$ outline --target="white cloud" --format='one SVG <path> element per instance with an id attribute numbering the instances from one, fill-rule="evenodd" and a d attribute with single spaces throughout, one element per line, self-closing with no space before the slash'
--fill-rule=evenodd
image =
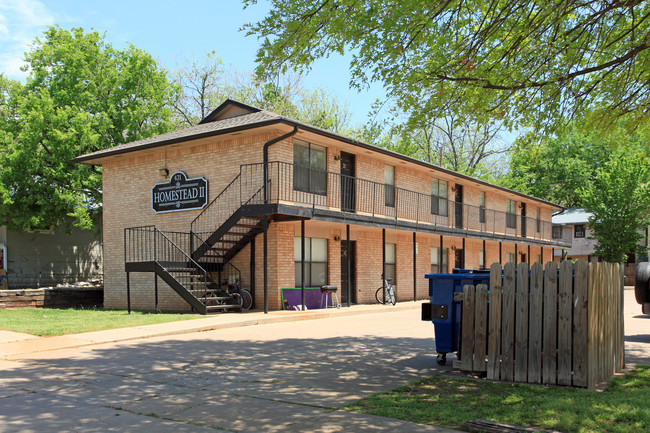
<path id="1" fill-rule="evenodd" d="M 23 64 L 24 54 L 30 47 L 35 37 L 41 35 L 46 27 L 55 23 L 55 17 L 44 4 L 36 0 L 0 0 L 0 71 L 10 78 L 19 79 L 23 78 L 26 74 L 19 69 Z"/>

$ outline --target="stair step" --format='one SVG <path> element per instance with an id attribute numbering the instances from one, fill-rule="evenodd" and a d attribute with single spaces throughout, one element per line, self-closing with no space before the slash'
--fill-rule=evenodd
<path id="1" fill-rule="evenodd" d="M 234 225 L 237 227 L 251 228 L 261 228 L 259 225 L 247 224 L 238 223 Z"/>
<path id="2" fill-rule="evenodd" d="M 241 309 L 241 306 L 238 304 L 221 304 L 223 305 L 207 306 L 206 309 L 207 311 L 211 311 L 227 309 Z"/>
<path id="3" fill-rule="evenodd" d="M 191 267 L 185 267 L 181 268 L 166 268 L 166 271 L 169 272 L 196 272 L 197 270 L 197 268 Z"/>

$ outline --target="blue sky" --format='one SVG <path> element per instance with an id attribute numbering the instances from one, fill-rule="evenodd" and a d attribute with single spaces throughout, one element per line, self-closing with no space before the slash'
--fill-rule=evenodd
<path id="1" fill-rule="evenodd" d="M 239 0 L 198 0 L 181 2 L 177 1 L 121 0 L 100 1 L 88 0 L 0 0 L 0 72 L 13 79 L 22 79 L 25 75 L 19 70 L 24 55 L 36 36 L 40 36 L 47 26 L 57 24 L 64 28 L 81 27 L 87 30 L 93 29 L 106 34 L 106 39 L 117 48 L 122 48 L 130 43 L 152 54 L 166 69 L 173 69 L 187 58 L 202 58 L 205 54 L 214 50 L 226 65 L 231 65 L 239 71 L 252 71 L 255 66 L 255 57 L 258 41 L 253 37 L 246 37 L 239 30 L 245 23 L 256 21 L 265 15 L 268 6 L 264 0 L 244 11 Z M 314 63 L 312 71 L 302 79 L 305 86 L 312 89 L 322 87 L 349 104 L 353 124 L 365 123 L 373 101 L 386 97 L 380 85 L 373 86 L 369 91 L 359 93 L 349 88 L 348 60 L 338 55 Z"/>

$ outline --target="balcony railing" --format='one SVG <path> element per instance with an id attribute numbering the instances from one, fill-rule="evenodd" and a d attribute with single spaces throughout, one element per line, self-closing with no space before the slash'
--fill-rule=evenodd
<path id="1" fill-rule="evenodd" d="M 349 212 L 376 217 L 382 217 L 430 225 L 474 231 L 484 233 L 517 236 L 550 241 L 552 236 L 552 226 L 551 222 L 453 201 L 381 183 L 284 162 L 269 162 L 266 170 L 267 188 L 263 189 L 265 172 L 263 163 L 249 164 L 240 166 L 240 175 L 242 204 L 282 203 L 303 205 L 337 211 Z"/>

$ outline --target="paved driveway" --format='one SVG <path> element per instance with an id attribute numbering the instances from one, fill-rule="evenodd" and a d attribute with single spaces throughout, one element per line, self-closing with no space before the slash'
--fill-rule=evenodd
<path id="1" fill-rule="evenodd" d="M 335 410 L 345 404 L 435 373 L 438 369 L 435 358 L 431 324 L 419 321 L 419 309 L 391 311 L 390 307 L 381 307 L 380 313 L 304 321 L 253 326 L 37 353 L 18 360 L 0 361 L 0 431 L 200 431 L 219 429 L 230 431 L 446 431 L 383 418 L 363 416 Z"/>

